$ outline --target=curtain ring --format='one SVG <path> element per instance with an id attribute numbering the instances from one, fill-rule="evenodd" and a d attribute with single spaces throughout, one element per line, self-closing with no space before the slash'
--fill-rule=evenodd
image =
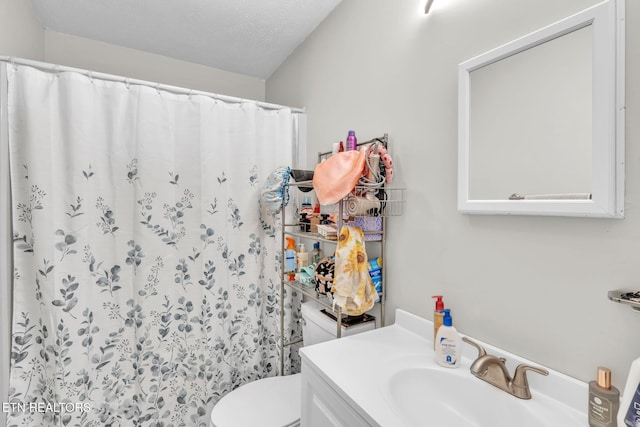
<path id="1" fill-rule="evenodd" d="M 54 72 L 56 76 L 56 78 L 59 78 L 60 76 L 60 68 L 59 64 L 54 64 L 53 69 Z"/>
<path id="2" fill-rule="evenodd" d="M 15 58 L 16 57 L 12 56 L 10 58 L 10 63 L 15 71 L 18 68 L 15 62 Z"/>
<path id="3" fill-rule="evenodd" d="M 90 69 L 87 74 L 88 77 L 91 83 L 94 83 L 93 77 L 93 73 Z"/>
<path id="4" fill-rule="evenodd" d="M 191 89 L 190 89 L 188 94 L 188 98 L 191 102 L 192 98 L 193 90 Z"/>
<path id="5" fill-rule="evenodd" d="M 156 83 L 156 87 L 155 87 L 158 94 L 161 95 L 160 88 L 160 83 L 158 83 L 160 82 Z"/>
<path id="6" fill-rule="evenodd" d="M 128 78 L 125 78 L 124 82 L 125 84 L 126 89 L 129 90 L 130 88 L 130 82 Z"/>

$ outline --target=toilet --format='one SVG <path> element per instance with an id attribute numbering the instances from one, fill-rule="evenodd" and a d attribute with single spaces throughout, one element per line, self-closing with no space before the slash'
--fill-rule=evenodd
<path id="1" fill-rule="evenodd" d="M 258 380 L 241 386 L 224 396 L 214 407 L 211 414 L 210 427 L 290 427 L 299 426 L 300 422 L 301 402 L 301 374 L 271 377 Z M 301 311 L 303 322 L 303 338 L 305 346 L 328 341 L 336 338 L 336 321 L 322 312 L 324 307 L 315 301 L 309 301 L 302 304 Z M 371 317 L 371 321 L 358 323 L 342 328 L 341 336 L 347 336 L 374 329 L 375 321 Z"/>

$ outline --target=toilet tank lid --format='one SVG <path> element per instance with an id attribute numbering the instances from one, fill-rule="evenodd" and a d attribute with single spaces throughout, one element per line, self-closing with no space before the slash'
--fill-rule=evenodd
<path id="1" fill-rule="evenodd" d="M 321 304 L 312 300 L 304 302 L 301 306 L 301 315 L 304 320 L 312 322 L 322 326 L 323 326 L 332 321 L 325 315 L 320 311 L 326 307 Z M 335 322 L 333 322 L 332 330 L 335 331 Z"/>
<path id="2" fill-rule="evenodd" d="M 327 307 L 315 301 L 312 300 L 302 303 L 301 312 L 302 318 L 306 321 L 314 324 L 326 332 L 333 335 L 336 331 L 336 322 L 335 318 L 331 318 L 321 311 Z M 343 336 L 346 336 L 370 330 L 375 329 L 375 322 L 373 316 L 369 316 L 369 320 L 362 323 L 355 323 L 348 327 L 342 326 L 342 332 Z"/>
<path id="3" fill-rule="evenodd" d="M 302 316 L 306 316 L 310 314 L 315 313 L 325 307 L 316 301 L 310 300 L 301 304 L 301 310 Z"/>

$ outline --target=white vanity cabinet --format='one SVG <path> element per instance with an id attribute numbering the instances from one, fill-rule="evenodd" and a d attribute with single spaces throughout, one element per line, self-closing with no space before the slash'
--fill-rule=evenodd
<path id="1" fill-rule="evenodd" d="M 326 381 L 322 376 L 303 356 L 302 363 L 302 396 L 301 427 L 350 427 L 371 426 L 372 424 L 368 422 L 359 414 L 357 410 L 350 405 L 347 400 Z"/>

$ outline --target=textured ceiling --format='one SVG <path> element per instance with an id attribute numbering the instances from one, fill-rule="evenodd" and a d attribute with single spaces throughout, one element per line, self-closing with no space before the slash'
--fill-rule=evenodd
<path id="1" fill-rule="evenodd" d="M 32 0 L 37 14 L 45 28 L 60 32 L 145 51 L 246 75 L 266 79 L 342 0 Z"/>

